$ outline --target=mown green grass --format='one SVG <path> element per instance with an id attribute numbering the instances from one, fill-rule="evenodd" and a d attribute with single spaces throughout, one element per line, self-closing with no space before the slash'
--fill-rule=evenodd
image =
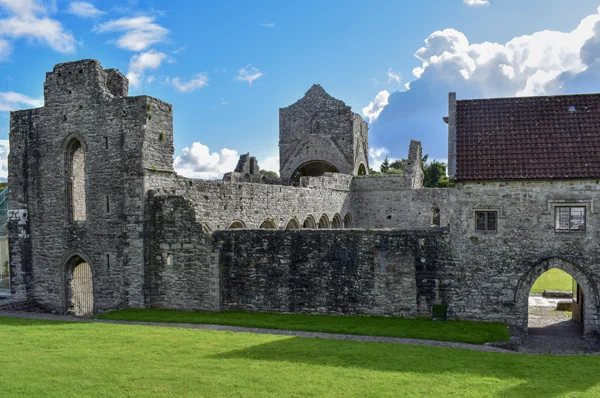
<path id="1" fill-rule="evenodd" d="M 259 328 L 284 329 L 305 331 L 410 338 L 482 344 L 486 342 L 507 341 L 510 337 L 506 324 L 501 323 L 470 322 L 464 321 L 432 322 L 431 319 L 410 319 L 394 317 L 340 316 L 261 313 L 235 312 L 186 312 L 170 310 L 123 309 L 95 316 L 100 319 L 155 322 L 203 324 L 210 324 Z"/>
<path id="2" fill-rule="evenodd" d="M 534 293 L 542 293 L 546 290 L 557 290 L 572 291 L 572 277 L 567 273 L 561 270 L 556 268 L 552 268 L 540 276 L 536 281 L 532 287 L 531 292 Z"/>
<path id="3" fill-rule="evenodd" d="M 499 397 L 600 397 L 600 357 L 538 356 L 476 352 L 456 349 L 285 337 L 281 336 L 195 330 L 191 329 L 91 323 L 68 323 L 0 318 L 0 397 L 114 397 L 129 396 L 286 397 L 335 396 L 350 397 Z"/>

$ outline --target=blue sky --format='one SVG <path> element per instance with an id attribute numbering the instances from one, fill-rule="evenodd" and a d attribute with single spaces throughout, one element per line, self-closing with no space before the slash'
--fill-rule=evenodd
<path id="1" fill-rule="evenodd" d="M 8 131 L 8 110 L 39 106 L 42 101 L 44 76 L 57 63 L 86 58 L 98 59 L 105 68 L 117 68 L 130 77 L 130 95 L 150 94 L 173 104 L 177 171 L 189 176 L 213 178 L 234 168 L 238 154 L 249 152 L 258 157 L 262 167 L 278 171 L 278 108 L 293 104 L 316 82 L 370 121 L 371 166 L 375 168 L 386 154 L 392 159 L 405 157 L 411 137 L 422 141 L 425 153 L 443 161 L 446 157 L 446 127 L 441 120 L 446 113 L 448 91 L 458 91 L 458 98 L 599 92 L 600 58 L 600 1 L 528 0 L 455 0 L 385 1 L 169 1 L 84 1 L 0 0 L 0 177 L 5 177 Z"/>

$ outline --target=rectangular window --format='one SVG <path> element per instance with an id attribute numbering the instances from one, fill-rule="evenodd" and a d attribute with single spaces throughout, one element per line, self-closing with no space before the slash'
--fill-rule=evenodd
<path id="1" fill-rule="evenodd" d="M 110 270 L 110 253 L 109 255 L 107 252 L 106 257 L 107 270 Z"/>
<path id="2" fill-rule="evenodd" d="M 106 213 L 110 213 L 110 201 L 109 196 L 106 196 Z"/>
<path id="3" fill-rule="evenodd" d="M 555 232 L 585 232 L 586 214 L 586 208 L 583 206 L 564 206 L 560 207 L 555 207 Z"/>
<path id="4" fill-rule="evenodd" d="M 497 211 L 476 211 L 476 218 L 475 222 L 477 231 L 497 231 Z"/>
<path id="5" fill-rule="evenodd" d="M 108 137 L 104 137 L 105 141 L 105 148 L 108 149 Z"/>

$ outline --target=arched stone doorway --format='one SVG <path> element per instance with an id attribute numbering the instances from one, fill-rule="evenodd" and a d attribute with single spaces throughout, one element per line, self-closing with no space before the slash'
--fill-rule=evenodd
<path id="1" fill-rule="evenodd" d="M 367 173 L 365 165 L 362 162 L 359 166 L 358 170 L 357 175 L 362 176 L 368 175 L 367 174 Z"/>
<path id="2" fill-rule="evenodd" d="M 564 259 L 554 257 L 543 260 L 534 265 L 521 279 L 519 282 L 515 299 L 515 307 L 517 318 L 513 325 L 523 334 L 527 333 L 528 326 L 529 296 L 532 287 L 536 280 L 544 273 L 553 268 L 559 269 L 569 274 L 576 282 L 582 297 L 581 310 L 581 316 L 583 319 L 583 335 L 593 334 L 598 329 L 598 309 L 597 305 L 598 301 L 598 294 L 596 286 L 593 285 L 588 277 L 580 267 L 571 262 Z"/>
<path id="3" fill-rule="evenodd" d="M 64 281 L 65 301 L 64 307 L 65 313 L 76 316 L 87 317 L 92 316 L 95 311 L 95 306 L 94 283 L 93 272 L 89 262 L 79 255 L 73 255 L 65 264 L 64 273 L 65 277 Z"/>

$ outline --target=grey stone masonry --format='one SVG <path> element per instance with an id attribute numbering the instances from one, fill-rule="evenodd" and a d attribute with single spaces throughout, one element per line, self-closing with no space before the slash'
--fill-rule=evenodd
<path id="1" fill-rule="evenodd" d="M 280 133 L 279 137 L 280 157 L 280 174 L 282 181 L 289 182 L 295 172 L 302 166 L 310 162 L 318 161 L 327 163 L 334 167 L 339 172 L 352 175 L 358 174 L 358 170 L 361 164 L 368 170 L 368 126 L 359 115 L 352 113 L 351 108 L 339 100 L 332 97 L 319 85 L 313 85 L 304 97 L 289 107 L 280 109 L 279 113 Z"/>
<path id="2" fill-rule="evenodd" d="M 103 69 L 98 61 L 84 60 L 56 65 L 44 84 L 44 107 L 10 112 L 9 199 L 8 226 L 12 296 L 37 308 L 58 313 L 67 313 L 74 294 L 89 291 L 89 297 L 77 298 L 83 304 L 93 300 L 93 313 L 128 307 L 321 313 L 428 316 L 434 304 L 447 305 L 449 318 L 506 322 L 515 334 L 525 334 L 528 323 L 527 296 L 535 280 L 547 269 L 560 268 L 574 277 L 579 290 L 577 306 L 585 335 L 598 331 L 600 300 L 600 178 L 456 182 L 449 188 L 423 188 L 422 145 L 413 139 L 410 144 L 405 175 L 363 175 L 368 168 L 368 127 L 359 115 L 315 84 L 297 103 L 279 110 L 281 179 L 262 176 L 256 158 L 243 154 L 237 168 L 221 181 L 184 178 L 173 170 L 173 111 L 170 104 L 148 96 L 128 97 L 128 80 L 116 69 Z M 449 171 L 452 178 L 456 162 L 456 95 L 449 95 Z M 76 287 L 73 268 L 84 262 L 91 268 L 91 281 Z"/>

